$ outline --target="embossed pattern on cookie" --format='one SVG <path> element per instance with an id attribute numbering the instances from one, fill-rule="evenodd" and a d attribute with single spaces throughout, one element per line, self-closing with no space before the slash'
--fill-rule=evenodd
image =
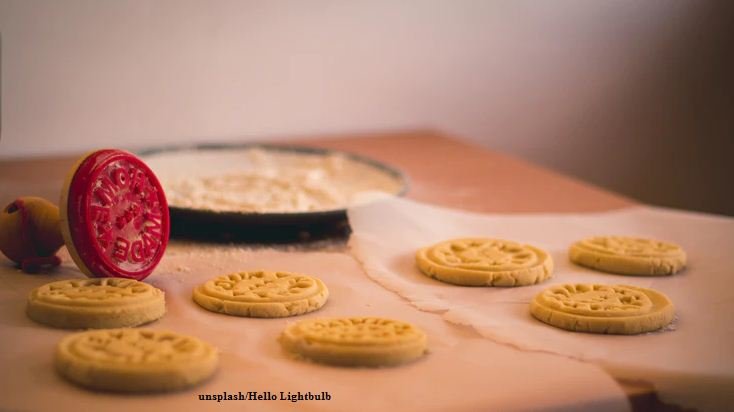
<path id="1" fill-rule="evenodd" d="M 505 240 L 481 238 L 468 238 L 445 241 L 419 250 L 416 255 L 416 263 L 421 272 L 430 277 L 452 284 L 470 286 L 520 286 L 536 284 L 545 280 L 552 276 L 553 264 L 551 256 L 542 249 Z"/>
<path id="2" fill-rule="evenodd" d="M 577 284 L 565 284 L 551 287 L 536 295 L 530 306 L 531 314 L 540 321 L 566 330 L 607 334 L 637 334 L 657 330 L 669 324 L 673 319 L 675 310 L 671 301 L 663 294 L 652 289 L 623 285 Z"/>
<path id="3" fill-rule="evenodd" d="M 247 272 L 238 272 L 220 276 L 208 281 L 193 290 L 193 300 L 205 309 L 215 312 L 236 316 L 268 318 L 294 316 L 314 311 L 322 307 L 327 301 L 329 294 L 327 287 L 320 279 L 302 274 L 278 271 L 251 271 Z"/>
<path id="4" fill-rule="evenodd" d="M 672 275 L 685 267 L 687 258 L 685 253 L 681 247 L 672 243 L 649 239 L 619 236 L 597 236 L 578 241 L 569 248 L 569 256 L 571 261 L 580 265 L 607 272 L 629 275 Z"/>
<path id="5" fill-rule="evenodd" d="M 26 312 L 31 319 L 47 325 L 62 328 L 111 328 L 136 326 L 153 321 L 163 316 L 165 312 L 165 300 L 163 291 L 143 282 L 131 279 L 117 278 L 91 278 L 87 279 L 74 279 L 52 282 L 41 286 L 33 290 L 28 297 Z"/>
<path id="6" fill-rule="evenodd" d="M 55 362 L 56 369 L 65 378 L 82 386 L 93 389 L 124 392 L 155 392 L 181 389 L 192 386 L 208 378 L 215 372 L 218 362 L 218 353 L 214 347 L 194 337 L 182 335 L 173 332 L 144 329 L 108 329 L 71 334 L 61 340 L 57 347 Z"/>
<path id="7" fill-rule="evenodd" d="M 354 317 L 350 318 L 314 319 L 303 320 L 290 325 L 281 333 L 280 341 L 283 347 L 290 352 L 318 362 L 346 366 L 389 366 L 401 364 L 420 358 L 425 354 L 427 346 L 427 338 L 424 332 L 411 324 L 395 320 L 372 317 Z"/>

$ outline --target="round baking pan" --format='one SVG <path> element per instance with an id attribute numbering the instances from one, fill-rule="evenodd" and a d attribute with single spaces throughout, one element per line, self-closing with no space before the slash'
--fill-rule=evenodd
<path id="1" fill-rule="evenodd" d="M 219 211 L 204 209 L 185 208 L 169 204 L 171 224 L 170 228 L 172 237 L 214 241 L 235 241 L 259 243 L 285 243 L 300 242 L 330 238 L 346 238 L 350 232 L 345 208 L 300 212 L 247 212 Z M 253 149 L 258 149 L 268 152 L 275 152 L 325 156 L 337 155 L 367 166 L 388 176 L 396 182 L 399 189 L 392 194 L 400 197 L 407 192 L 409 185 L 407 177 L 399 170 L 380 162 L 358 155 L 339 151 L 293 145 L 280 145 L 256 143 L 246 144 L 208 144 L 151 148 L 135 152 L 145 161 L 157 155 L 181 152 L 194 153 L 198 151 L 214 152 L 219 151 L 223 153 Z"/>

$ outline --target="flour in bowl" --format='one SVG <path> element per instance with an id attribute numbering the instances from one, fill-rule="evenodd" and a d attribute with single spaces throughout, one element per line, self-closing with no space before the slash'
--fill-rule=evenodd
<path id="1" fill-rule="evenodd" d="M 344 155 L 261 148 L 243 149 L 213 149 L 166 152 L 145 156 L 146 162 L 157 174 L 164 188 L 170 206 L 181 208 L 223 212 L 264 213 L 293 213 L 335 210 L 346 208 L 366 193 L 377 192 L 397 195 L 403 188 L 404 182 L 396 175 L 373 165 Z"/>

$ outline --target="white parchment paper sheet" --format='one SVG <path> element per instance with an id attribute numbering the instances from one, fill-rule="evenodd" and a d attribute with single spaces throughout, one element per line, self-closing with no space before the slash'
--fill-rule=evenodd
<path id="1" fill-rule="evenodd" d="M 527 354 L 484 339 L 470 328 L 447 323 L 432 314 L 421 312 L 368 278 L 354 259 L 345 253 L 289 252 L 266 250 L 245 250 L 230 246 L 191 246 L 184 248 L 173 245 L 148 281 L 166 292 L 167 315 L 147 327 L 194 335 L 217 346 L 221 353 L 221 366 L 214 378 L 200 386 L 180 392 L 155 395 L 124 395 L 94 392 L 79 388 L 65 381 L 53 371 L 53 354 L 57 342 L 71 331 L 54 329 L 34 323 L 24 315 L 26 295 L 34 288 L 50 281 L 82 276 L 66 256 L 64 265 L 54 275 L 30 275 L 19 272 L 5 259 L 0 260 L 0 410 L 59 411 L 111 411 L 214 410 L 393 411 L 583 410 L 616 411 L 628 409 L 627 399 L 612 378 L 597 366 L 542 353 Z M 276 339 L 287 323 L 310 317 L 364 316 L 382 316 L 405 320 L 422 328 L 428 333 L 430 353 L 420 361 L 399 367 L 374 369 L 332 367 L 293 359 L 282 351 Z M 233 317 L 209 312 L 198 307 L 190 298 L 193 287 L 219 274 L 248 269 L 286 270 L 315 274 L 327 284 L 331 295 L 327 304 L 319 311 L 296 318 L 274 319 L 254 319 Z M 198 400 L 198 394 L 220 394 L 224 391 L 234 393 L 250 391 L 331 393 L 331 401 L 228 401 L 220 403 Z"/>
<path id="2" fill-rule="evenodd" d="M 471 326 L 484 337 L 522 350 L 548 352 L 578 359 L 597 361 L 619 377 L 647 380 L 655 384 L 662 400 L 710 410 L 730 408 L 734 400 L 734 219 L 647 207 L 637 207 L 613 212 L 589 214 L 480 215 L 426 205 L 403 199 L 390 199 L 349 210 L 349 218 L 354 231 L 350 241 L 351 250 L 374 280 L 404 298 L 418 309 L 438 314 L 451 323 Z M 533 296 L 551 285 L 571 282 L 637 285 L 657 289 L 668 295 L 677 307 L 677 319 L 666 331 L 634 336 L 613 336 L 568 332 L 536 321 L 529 313 L 529 303 Z M 446 284 L 422 275 L 415 266 L 414 254 L 420 248 L 443 240 L 461 237 L 494 237 L 532 244 L 551 252 L 555 265 L 554 277 L 539 285 L 515 288 L 463 287 Z M 680 244 L 688 253 L 689 267 L 681 273 L 667 277 L 638 277 L 607 274 L 577 266 L 569 262 L 566 251 L 572 242 L 588 236 L 607 234 L 629 235 L 657 238 Z"/>

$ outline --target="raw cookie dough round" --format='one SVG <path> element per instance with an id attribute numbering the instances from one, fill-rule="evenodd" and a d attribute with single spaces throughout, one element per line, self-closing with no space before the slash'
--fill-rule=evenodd
<path id="1" fill-rule="evenodd" d="M 164 292 L 146 283 L 131 279 L 117 278 L 90 278 L 57 281 L 43 285 L 33 290 L 28 297 L 26 312 L 31 319 L 43 324 L 60 328 L 104 328 L 133 327 L 159 319 L 165 312 L 165 303 Z"/>
<path id="2" fill-rule="evenodd" d="M 572 331 L 608 334 L 637 334 L 657 330 L 669 324 L 674 316 L 674 306 L 667 296 L 655 290 L 627 285 L 575 284 L 563 284 L 551 287 L 536 295 L 530 305 L 531 314 L 540 321 L 560 328 Z"/>
<path id="3" fill-rule="evenodd" d="M 553 264 L 551 256 L 542 249 L 505 240 L 480 238 L 448 240 L 419 250 L 416 255 L 417 266 L 427 276 L 452 284 L 470 286 L 520 286 L 536 284 L 545 280 L 552 276 Z"/>
<path id="4" fill-rule="evenodd" d="M 686 266 L 686 254 L 680 246 L 670 243 L 656 240 L 621 236 L 597 236 L 578 241 L 569 248 L 569 256 L 571 261 L 577 264 L 602 271 L 627 275 L 672 275 Z"/>
<path id="5" fill-rule="evenodd" d="M 236 316 L 268 318 L 294 316 L 314 311 L 322 307 L 327 301 L 329 293 L 324 283 L 319 279 L 307 275 L 287 272 L 258 271 L 238 272 L 219 276 L 195 288 L 193 292 L 193 300 L 202 307 L 210 311 Z"/>
<path id="6" fill-rule="evenodd" d="M 55 362 L 56 369 L 65 378 L 77 384 L 92 389 L 125 392 L 154 392 L 176 390 L 196 385 L 209 377 L 215 372 L 218 362 L 218 353 L 214 347 L 194 337 L 182 335 L 172 332 L 147 329 L 107 329 L 70 334 L 61 340 L 57 347 Z"/>
<path id="7" fill-rule="evenodd" d="M 408 323 L 389 319 L 370 317 L 355 317 L 351 318 L 309 319 L 297 322 L 288 326 L 279 337 L 283 347 L 290 352 L 320 362 L 344 366 L 390 366 L 412 361 L 424 355 L 427 347 L 427 337 L 423 331 Z"/>

